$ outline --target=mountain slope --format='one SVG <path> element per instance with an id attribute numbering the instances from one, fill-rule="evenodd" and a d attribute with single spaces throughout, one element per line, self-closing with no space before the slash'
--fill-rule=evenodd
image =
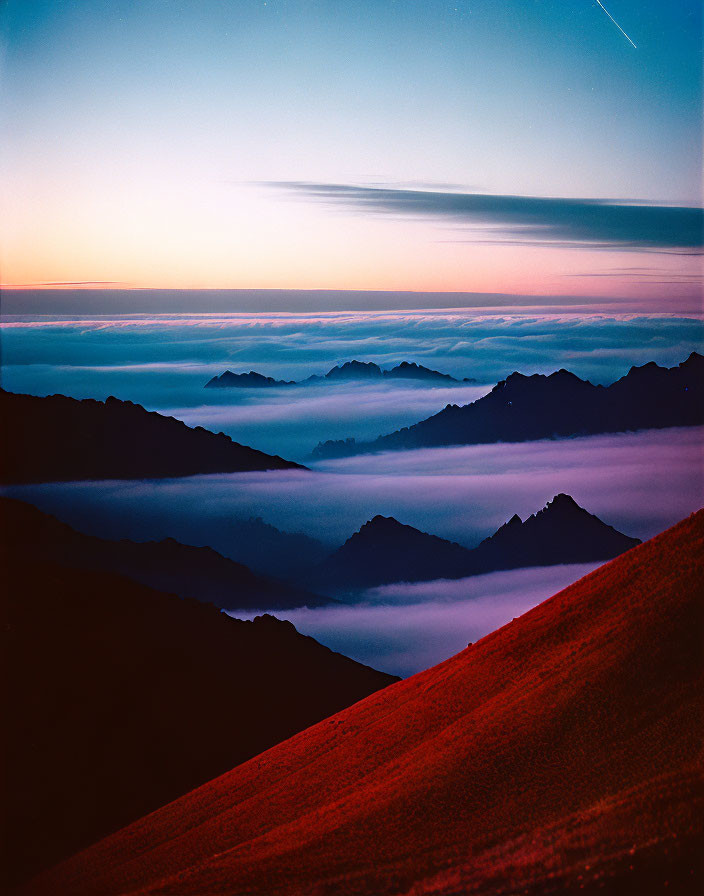
<path id="1" fill-rule="evenodd" d="M 0 481 L 6 483 L 77 480 L 173 477 L 206 473 L 299 468 L 299 465 L 239 444 L 222 433 L 215 434 L 200 427 L 191 428 L 179 420 L 148 411 L 139 405 L 111 397 L 104 402 L 88 399 L 80 401 L 60 395 L 41 397 L 6 392 L 0 389 L 0 418 L 3 423 L 3 438 L 0 444 Z"/>
<path id="2" fill-rule="evenodd" d="M 312 573 L 311 581 L 337 588 L 361 588 L 401 581 L 419 581 L 440 578 L 455 578 L 464 575 L 471 558 L 469 549 L 399 522 L 393 518 L 378 515 L 366 523 Z"/>
<path id="3" fill-rule="evenodd" d="M 112 541 L 81 533 L 29 504 L 0 496 L 0 523 L 4 528 L 4 537 L 9 550 L 25 552 L 41 562 L 55 562 L 69 567 L 121 574 L 145 585 L 184 597 L 190 597 L 213 604 L 224 609 L 285 609 L 305 606 L 312 607 L 331 603 L 329 599 L 266 576 L 258 575 L 242 564 L 226 558 L 209 547 L 196 547 L 182 544 L 171 538 L 156 542 Z"/>
<path id="4" fill-rule="evenodd" d="M 559 494 L 540 511 L 523 522 L 517 515 L 473 550 L 403 524 L 392 518 L 377 516 L 366 524 L 314 570 L 309 580 L 319 587 L 334 589 L 361 588 L 402 581 L 412 582 L 444 578 L 453 579 L 496 571 L 524 567 L 587 562 L 610 559 L 639 544 L 640 540 L 622 534 L 582 508 L 569 495 Z"/>
<path id="5" fill-rule="evenodd" d="M 677 367 L 666 369 L 652 363 L 632 368 L 626 376 L 607 387 L 594 385 L 563 369 L 548 376 L 538 374 L 531 376 L 514 373 L 496 385 L 489 394 L 466 406 L 448 405 L 437 414 L 414 425 L 365 443 L 356 443 L 352 440 L 331 441 L 319 444 L 312 454 L 318 458 L 340 456 L 357 453 L 449 445 L 523 441 L 645 429 L 704 424 L 704 357 L 694 352 Z"/>
<path id="6" fill-rule="evenodd" d="M 450 660 L 372 696 L 213 781 L 50 871 L 24 892 L 34 896 L 138 894 L 285 896 L 410 896 L 474 894 L 694 893 L 701 883 L 702 779 L 699 762 L 702 736 L 701 689 L 702 577 L 704 573 L 704 511 L 604 566 Z"/>
<path id="7" fill-rule="evenodd" d="M 78 570 L 38 561 L 32 553 L 22 554 L 15 545 L 3 544 L 2 628 L 4 751 L 2 868 L 9 881 L 21 879 L 172 800 L 239 763 L 395 680 L 331 651 L 270 615 L 247 622 L 231 619 L 212 606 L 164 594 L 112 574 Z"/>

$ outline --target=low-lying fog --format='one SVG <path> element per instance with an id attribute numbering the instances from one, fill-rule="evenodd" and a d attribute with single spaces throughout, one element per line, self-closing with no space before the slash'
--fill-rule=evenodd
<path id="1" fill-rule="evenodd" d="M 304 533 L 336 548 L 373 515 L 381 514 L 471 547 L 517 513 L 524 519 L 561 491 L 572 495 L 579 504 L 628 535 L 648 539 L 704 504 L 704 477 L 701 428 L 684 428 L 553 441 L 419 450 L 365 456 L 322 463 L 310 470 L 199 476 L 167 480 L 58 483 L 11 487 L 5 492 L 32 502 L 79 528 L 109 537 L 156 538 L 171 536 L 190 544 L 208 544 L 236 560 L 247 561 L 227 539 L 225 524 L 228 519 L 257 516 L 283 530 Z"/>
<path id="2" fill-rule="evenodd" d="M 702 321 L 658 316 L 480 313 L 471 310 L 318 314 L 128 315 L 92 320 L 15 319 L 1 322 L 3 388 L 40 395 L 57 393 L 102 399 L 112 394 L 227 434 L 246 444 L 303 462 L 319 440 L 352 436 L 363 440 L 418 421 L 453 403 L 469 403 L 513 370 L 548 373 L 563 366 L 595 382 L 612 382 L 631 366 L 652 360 L 671 366 L 702 345 Z M 525 519 L 560 491 L 570 493 L 578 503 L 628 535 L 648 539 L 704 504 L 704 480 L 701 427 L 556 441 L 420 450 L 314 463 L 310 470 L 189 477 L 175 480 L 39 484 L 5 489 L 91 534 L 146 540 L 171 536 L 187 544 L 209 545 L 226 555 L 270 574 L 288 543 L 288 567 L 279 559 L 278 574 L 291 573 L 302 542 L 279 538 L 275 551 L 269 530 L 255 526 L 248 541 L 231 521 L 256 516 L 284 531 L 306 533 L 333 550 L 375 514 L 382 514 L 472 547 L 516 513 Z M 389 671 L 407 674 L 444 658 L 542 600 L 586 571 L 580 566 L 492 574 L 465 581 L 391 586 L 368 593 L 360 605 L 288 613 L 298 628 L 334 648 Z M 275 378 L 300 380 L 354 358 L 388 367 L 404 359 L 478 383 L 433 388 L 404 381 L 309 386 L 271 390 L 205 390 L 207 380 L 229 368 L 237 372 L 253 369 Z M 308 544 L 307 563 L 320 547 Z"/>
<path id="3" fill-rule="evenodd" d="M 301 631 L 337 651 L 381 670 L 404 677 L 429 667 L 451 656 L 520 615 L 591 571 L 600 564 L 580 564 L 515 570 L 488 574 L 460 580 L 391 585 L 369 590 L 359 604 L 275 612 L 278 617 L 288 619 Z M 252 618 L 258 614 L 232 612 L 237 618 Z"/>
<path id="4" fill-rule="evenodd" d="M 422 450 L 353 458 L 321 464 L 316 470 L 205 476 L 156 481 L 57 483 L 5 488 L 6 493 L 28 500 L 84 531 L 114 538 L 129 537 L 141 540 L 171 536 L 186 543 L 211 546 L 234 559 L 248 563 L 228 533 L 226 520 L 256 515 L 284 530 L 306 533 L 322 540 L 332 550 L 378 512 L 472 547 L 516 512 L 523 517 L 541 508 L 556 492 L 568 492 L 583 506 L 623 532 L 646 540 L 703 505 L 702 430 L 691 428 L 548 442 Z M 459 581 L 387 586 L 368 592 L 360 604 L 284 613 L 302 633 L 312 635 L 328 646 L 390 672 L 407 675 L 447 657 L 574 581 L 592 567 L 565 566 L 496 573 Z M 267 572 L 274 559 L 264 554 L 261 570 Z"/>

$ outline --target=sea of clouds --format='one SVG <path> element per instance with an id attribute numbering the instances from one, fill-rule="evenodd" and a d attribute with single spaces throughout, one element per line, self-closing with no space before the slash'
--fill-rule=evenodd
<path id="1" fill-rule="evenodd" d="M 401 312 L 365 312 L 169 315 L 127 315 L 95 318 L 5 319 L 0 323 L 3 388 L 40 395 L 63 393 L 77 398 L 118 396 L 197 425 L 224 431 L 238 441 L 303 462 L 318 441 L 348 437 L 368 439 L 425 418 L 450 403 L 467 404 L 513 371 L 548 373 L 563 366 L 594 382 L 607 383 L 626 373 L 630 366 L 653 360 L 668 366 L 678 363 L 704 342 L 703 322 L 691 318 L 596 314 L 477 313 L 471 310 L 422 310 Z M 459 385 L 437 388 L 401 381 L 349 385 L 341 384 L 270 390 L 205 390 L 207 380 L 229 368 L 237 373 L 253 369 L 276 378 L 299 380 L 353 358 L 389 366 L 408 359 L 460 378 L 472 377 L 478 386 Z"/>
<path id="2" fill-rule="evenodd" d="M 285 531 L 306 533 L 334 549 L 374 515 L 381 514 L 472 547 L 516 513 L 524 519 L 561 491 L 621 531 L 646 540 L 704 504 L 703 433 L 699 427 L 552 441 L 429 449 L 311 462 L 308 454 L 319 440 L 350 436 L 370 438 L 427 417 L 449 403 L 463 404 L 476 399 L 513 370 L 548 373 L 563 366 L 594 382 L 607 383 L 626 373 L 630 366 L 653 360 L 670 367 L 703 345 L 700 320 L 664 316 L 477 314 L 467 310 L 312 314 L 123 316 L 113 318 L 4 320 L 0 326 L 3 387 L 12 391 L 104 399 L 111 394 L 232 436 L 243 443 L 310 464 L 309 470 L 203 476 L 170 480 L 38 484 L 5 489 L 85 531 L 106 537 L 145 540 L 171 536 L 189 544 L 207 544 L 245 564 L 222 521 L 259 517 Z M 392 672 L 406 675 L 448 656 L 552 594 L 586 572 L 588 567 L 553 567 L 546 570 L 520 570 L 459 581 L 390 586 L 370 592 L 355 606 L 293 611 L 288 616 L 300 630 L 349 655 Z M 479 382 L 436 388 L 405 382 L 320 385 L 264 391 L 203 389 L 208 379 L 228 368 L 238 373 L 252 369 L 277 378 L 301 379 L 353 358 L 389 366 L 405 359 Z"/>

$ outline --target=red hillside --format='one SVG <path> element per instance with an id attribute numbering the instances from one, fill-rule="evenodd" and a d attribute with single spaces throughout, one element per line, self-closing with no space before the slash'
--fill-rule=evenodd
<path id="1" fill-rule="evenodd" d="M 701 583 L 704 579 L 704 510 L 613 561 L 443 664 L 384 690 L 309 729 L 112 836 L 35 880 L 30 893 L 105 896 L 120 894 L 308 896 L 422 896 L 432 894 L 694 893 L 702 810 L 697 760 L 701 742 Z"/>

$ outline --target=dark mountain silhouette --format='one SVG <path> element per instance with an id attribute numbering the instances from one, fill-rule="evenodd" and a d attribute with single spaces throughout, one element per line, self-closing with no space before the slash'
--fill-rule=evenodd
<path id="1" fill-rule="evenodd" d="M 333 367 L 323 378 L 331 381 L 340 380 L 379 379 L 383 377 L 382 369 L 376 364 L 372 362 L 361 362 L 356 360 L 352 360 L 341 365 Z"/>
<path id="2" fill-rule="evenodd" d="M 393 518 L 378 515 L 366 523 L 312 573 L 310 581 L 325 584 L 334 589 L 361 588 L 401 581 L 418 581 L 442 578 L 457 578 L 465 575 L 471 560 L 471 551 L 467 548 L 401 523 Z"/>
<path id="3" fill-rule="evenodd" d="M 663 368 L 652 362 L 640 367 L 632 367 L 628 374 L 609 386 L 594 385 L 563 369 L 548 376 L 538 374 L 530 376 L 514 373 L 496 385 L 489 394 L 466 406 L 448 405 L 437 414 L 414 425 L 365 443 L 357 443 L 352 439 L 327 441 L 318 445 L 312 456 L 319 458 L 340 456 L 358 453 L 448 445 L 527 441 L 656 428 L 704 424 L 704 357 L 693 352 L 686 361 L 673 368 Z"/>
<path id="4" fill-rule="evenodd" d="M 211 603 L 223 609 L 280 609 L 328 604 L 331 600 L 269 577 L 255 574 L 247 566 L 224 557 L 209 547 L 195 547 L 182 544 L 171 538 L 156 542 L 112 541 L 81 533 L 29 504 L 0 496 L 0 516 L 9 548 L 29 553 L 42 562 L 55 562 L 69 567 L 118 573 L 153 588 Z"/>
<path id="5" fill-rule="evenodd" d="M 639 544 L 639 540 L 622 534 L 582 508 L 569 495 L 559 494 L 540 511 L 523 521 L 516 515 L 477 547 L 470 549 L 400 523 L 394 519 L 378 516 L 367 523 L 314 571 L 310 581 L 335 590 L 361 588 L 402 581 L 419 581 L 443 578 L 451 579 L 522 567 L 588 562 L 610 559 Z"/>
<path id="6" fill-rule="evenodd" d="M 476 570 L 485 572 L 531 566 L 581 563 L 611 559 L 640 544 L 640 540 L 623 534 L 577 504 L 571 496 L 559 493 L 545 507 L 522 522 L 517 514 L 471 552 Z"/>
<path id="7" fill-rule="evenodd" d="M 3 573 L 1 642 L 3 688 L 4 758 L 2 868 L 8 884 L 53 863 L 395 680 L 327 649 L 289 624 L 266 615 L 249 622 L 232 619 L 211 605 L 167 595 L 111 573 L 75 569 L 44 561 L 40 548 L 23 550 L 13 539 L 2 538 Z"/>
<path id="8" fill-rule="evenodd" d="M 104 402 L 88 399 L 80 401 L 61 395 L 39 397 L 0 391 L 0 418 L 3 424 L 3 437 L 0 443 L 0 481 L 6 483 L 100 479 L 120 479 L 174 477 L 205 473 L 301 468 L 299 465 L 239 444 L 222 433 L 215 434 L 200 427 L 191 428 L 179 420 L 146 410 L 140 405 L 110 397 Z"/>
<path id="9" fill-rule="evenodd" d="M 204 539 L 223 555 L 248 566 L 260 573 L 290 580 L 299 578 L 305 570 L 320 562 L 329 554 L 330 548 L 318 540 L 303 533 L 283 531 L 256 516 L 245 519 L 226 517 L 214 520 L 212 525 L 204 524 L 199 526 Z"/>
<path id="10" fill-rule="evenodd" d="M 279 387 L 297 385 L 292 381 L 277 380 L 254 371 L 250 371 L 247 373 L 236 374 L 229 370 L 218 376 L 214 377 L 206 383 L 205 388 L 258 388 Z"/>
<path id="11" fill-rule="evenodd" d="M 702 884 L 701 842 L 704 835 L 701 763 L 702 614 L 701 583 L 704 570 L 704 512 L 700 512 L 660 536 L 609 563 L 447 661 L 373 695 L 124 829 L 36 879 L 21 896 L 135 896 L 145 893 L 271 896 L 418 894 L 496 896 L 582 896 L 700 892 Z"/>
<path id="12" fill-rule="evenodd" d="M 124 507 L 113 502 L 74 502 L 63 499 L 49 500 L 43 491 L 27 499 L 37 504 L 44 511 L 55 515 L 80 532 L 94 533 L 109 540 L 130 539 L 137 542 L 160 541 L 172 538 L 184 545 L 207 545 L 224 557 L 244 565 L 263 576 L 289 580 L 300 578 L 304 571 L 321 562 L 335 547 L 335 543 L 324 543 L 303 533 L 280 530 L 260 517 L 236 517 L 227 511 L 205 515 L 173 512 L 167 507 L 162 511 L 152 505 L 142 514 L 135 513 L 131 501 Z"/>
<path id="13" fill-rule="evenodd" d="M 476 382 L 476 380 L 471 378 L 465 377 L 461 381 L 451 376 L 423 366 L 413 362 L 404 361 L 396 366 L 383 372 L 384 378 L 399 379 L 415 379 L 430 382 L 437 382 L 446 384 L 459 382 L 470 383 Z"/>
<path id="14" fill-rule="evenodd" d="M 215 376 L 205 384 L 205 388 L 265 388 L 301 385 L 327 381 L 353 381 L 377 379 L 408 379 L 441 384 L 477 382 L 469 377 L 459 380 L 448 374 L 444 374 L 413 362 L 404 361 L 389 370 L 383 369 L 375 363 L 353 360 L 333 368 L 324 375 L 313 375 L 300 382 L 277 380 L 254 371 L 238 374 L 228 370 L 219 376 Z"/>

